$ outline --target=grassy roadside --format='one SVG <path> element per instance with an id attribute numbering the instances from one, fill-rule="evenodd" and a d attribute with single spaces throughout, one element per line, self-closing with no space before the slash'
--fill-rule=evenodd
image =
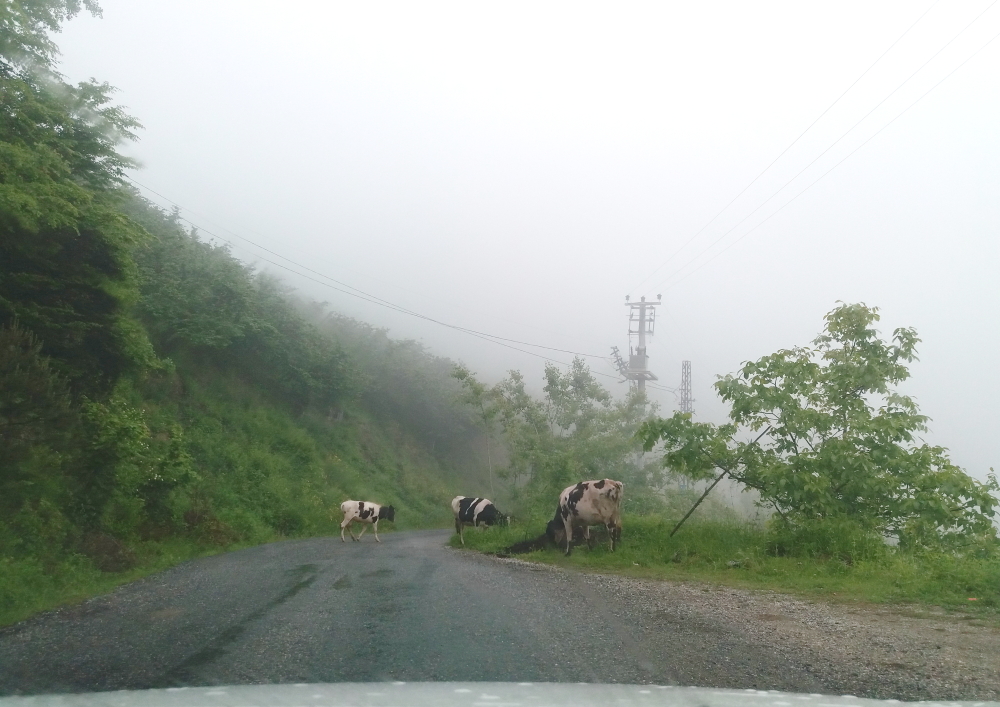
<path id="1" fill-rule="evenodd" d="M 603 533 L 598 536 L 601 542 L 592 551 L 581 545 L 568 558 L 554 548 L 518 556 L 524 559 L 569 568 L 665 580 L 696 580 L 743 588 L 766 589 L 831 600 L 934 605 L 996 615 L 1000 606 L 1000 559 L 961 558 L 941 553 L 908 554 L 888 549 L 869 559 L 856 559 L 846 552 L 839 557 L 777 556 L 767 553 L 769 535 L 764 528 L 734 521 L 692 521 L 671 539 L 672 522 L 648 517 L 625 517 L 623 545 L 611 554 Z M 466 549 L 494 553 L 518 541 L 538 536 L 542 528 L 517 526 L 465 532 Z M 461 547 L 457 535 L 450 540 L 453 547 Z"/>
<path id="2" fill-rule="evenodd" d="M 223 547 L 201 544 L 182 538 L 172 538 L 167 540 L 143 542 L 133 545 L 130 549 L 135 553 L 136 563 L 133 568 L 123 572 L 102 572 L 87 558 L 81 555 L 69 555 L 56 560 L 45 561 L 34 558 L 16 558 L 0 557 L 0 626 L 13 624 L 39 612 L 76 603 L 108 592 L 119 586 L 167 569 L 187 560 L 222 553 L 259 543 L 242 543 Z"/>

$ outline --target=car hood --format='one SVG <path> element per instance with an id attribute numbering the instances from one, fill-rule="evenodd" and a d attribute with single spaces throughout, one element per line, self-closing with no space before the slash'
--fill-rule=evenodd
<path id="1" fill-rule="evenodd" d="M 837 707 L 900 704 L 897 700 L 875 700 L 848 696 L 810 695 L 748 689 L 740 690 L 652 685 L 534 683 L 422 683 L 387 682 L 383 683 L 336 683 L 167 688 L 149 690 L 0 697 L 0 707 L 333 707 L 590 707 L 738 707 Z M 940 701 L 920 703 L 924 705 L 996 705 L 1000 703 Z"/>

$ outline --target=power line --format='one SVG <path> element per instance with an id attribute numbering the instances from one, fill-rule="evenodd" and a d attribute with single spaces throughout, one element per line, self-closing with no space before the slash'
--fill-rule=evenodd
<path id="1" fill-rule="evenodd" d="M 1000 37 L 999 32 L 957 66 L 901 112 L 815 180 L 762 221 L 718 252 L 676 281 L 664 287 L 670 288 L 675 286 L 695 273 L 720 256 L 753 232 L 762 226 L 786 207 L 824 178 L 902 116 L 986 48 Z M 693 263 L 695 259 L 705 252 L 704 251 L 683 267 L 686 267 Z"/>
<path id="2" fill-rule="evenodd" d="M 650 383 L 647 383 L 647 386 L 655 389 L 676 394 L 678 390 L 675 388 L 671 388 Z"/>
<path id="3" fill-rule="evenodd" d="M 571 364 L 533 352 L 522 349 L 503 342 L 511 342 L 538 348 L 581 356 L 607 360 L 607 357 L 551 347 L 498 336 L 441 321 L 400 306 L 330 277 L 243 237 L 233 233 L 238 238 L 297 267 L 331 281 L 324 282 L 256 253 L 253 255 L 263 261 L 333 290 L 394 311 L 411 316 L 471 335 L 477 338 L 555 363 L 566 366 Z M 195 228 L 234 247 L 239 245 L 183 216 L 177 217 Z M 178 203 L 129 176 L 124 176 L 138 186 L 158 196 L 183 211 L 183 207 Z M 612 378 L 618 377 L 592 371 L 596 375 Z M 354 291 L 353 292 L 334 286 L 331 282 Z"/>
<path id="4" fill-rule="evenodd" d="M 741 196 L 766 173 L 796 144 L 865 76 L 914 28 L 940 1 L 936 1 L 926 10 L 861 74 L 801 133 L 727 204 L 655 269 L 634 287 L 629 292 L 636 290 L 657 273 L 712 224 Z"/>
<path id="5" fill-rule="evenodd" d="M 935 58 L 956 40 L 962 34 L 977 21 L 1000 0 L 994 0 L 989 5 L 939 49 L 909 76 L 886 96 L 845 132 L 798 172 L 789 180 L 764 201 L 742 219 L 694 256 L 686 263 L 666 277 L 662 282 L 663 283 L 669 282 L 669 280 L 689 266 L 738 228 L 762 208 L 771 201 L 783 191 L 800 176 L 852 132 L 876 110 L 904 86 L 917 74 L 921 71 Z M 966 63 L 972 57 L 970 56 L 944 78 L 949 77 L 952 73 Z M 870 137 L 850 153 L 848 157 L 870 141 Z M 875 133 L 875 136 L 896 119 L 894 119 L 888 123 Z M 809 188 L 809 186 L 786 204 L 791 202 Z M 834 165 L 834 168 L 843 162 L 846 157 Z M 944 79 L 941 80 L 930 89 L 936 88 Z M 972 55 L 973 57 L 987 45 L 983 47 Z M 834 169 L 832 168 L 822 175 L 824 176 Z M 810 186 L 816 183 L 815 180 Z M 783 205 L 778 211 L 784 208 Z M 915 101 L 910 107 L 916 103 Z"/>
<path id="6" fill-rule="evenodd" d="M 354 287 L 280 254 L 238 234 L 226 229 L 232 235 L 270 254 L 309 272 L 354 291 L 345 293 L 376 304 L 450 328 L 472 334 L 544 349 L 586 357 L 606 359 L 606 356 L 585 353 L 541 345 L 494 335 L 443 322 L 421 314 Z M 183 216 L 178 216 L 182 220 L 202 231 L 231 245 L 237 246 L 229 240 L 203 227 Z M 126 175 L 128 179 L 137 185 L 158 196 L 180 209 L 184 207 L 149 187 L 142 184 L 130 176 Z M 274 264 L 273 261 L 261 258 L 267 262 Z"/>
<path id="7" fill-rule="evenodd" d="M 149 187 L 140 183 L 129 175 L 122 175 L 127 179 L 172 205 L 194 216 L 213 222 L 211 217 L 180 205 L 164 195 Z M 233 236 L 249 243 L 263 250 L 270 252 L 278 257 L 287 260 L 283 255 L 269 250 L 264 247 L 227 228 L 224 224 L 217 223 L 218 227 Z M 413 294 L 420 294 L 418 291 L 403 287 L 396 283 L 390 283 L 368 274 L 352 271 L 356 274 L 382 284 L 388 284 L 400 290 Z M 502 321 L 533 329 L 539 329 L 538 327 L 500 317 L 494 317 Z M 268 237 L 252 228 L 243 227 L 248 231 L 262 237 Z M 364 292 L 340 281 L 332 280 L 355 291 Z M 329 277 L 324 274 L 313 271 L 324 277 Z M 546 332 L 552 333 L 552 329 L 545 329 Z M 191 223 L 188 219 L 184 218 L 186 222 Z M 566 351 L 561 349 L 553 349 L 560 351 Z M 555 332 L 565 335 L 560 332 Z"/>

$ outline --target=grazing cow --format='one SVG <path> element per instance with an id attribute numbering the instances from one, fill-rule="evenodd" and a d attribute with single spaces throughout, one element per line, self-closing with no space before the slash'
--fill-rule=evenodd
<path id="1" fill-rule="evenodd" d="M 507 517 L 500 513 L 489 499 L 472 497 L 456 496 L 451 504 L 455 517 L 456 532 L 459 534 L 464 547 L 464 535 L 463 530 L 466 525 L 475 526 L 489 526 L 507 521 Z"/>
<path id="2" fill-rule="evenodd" d="M 341 524 L 341 538 L 345 543 L 344 532 L 345 528 L 349 530 L 352 540 L 358 541 L 363 535 L 367 528 L 367 524 L 372 524 L 376 541 L 380 542 L 377 532 L 378 521 L 383 519 L 394 522 L 394 506 L 382 506 L 369 502 L 348 500 L 342 503 L 340 507 L 344 514 L 344 518 Z M 355 521 L 363 524 L 361 532 L 356 538 L 350 526 Z"/>
<path id="3" fill-rule="evenodd" d="M 564 540 L 566 544 L 566 555 L 570 555 L 574 528 L 582 527 L 584 537 L 590 547 L 590 536 L 589 529 L 591 525 L 603 525 L 609 530 L 611 551 L 614 551 L 616 542 L 620 544 L 621 530 L 620 508 L 622 497 L 622 483 L 611 479 L 583 481 L 567 488 L 561 493 L 555 516 L 548 524 L 546 532 L 549 538 L 559 546 Z"/>

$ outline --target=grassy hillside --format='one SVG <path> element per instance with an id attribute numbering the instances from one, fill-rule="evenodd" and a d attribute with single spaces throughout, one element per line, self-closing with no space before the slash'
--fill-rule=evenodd
<path id="1" fill-rule="evenodd" d="M 136 523 L 123 512 L 106 520 L 98 531 L 72 527 L 52 508 L 34 514 L 34 526 L 7 524 L 8 536 L 13 529 L 24 540 L 18 547 L 9 536 L 6 556 L 0 559 L 0 624 L 16 621 L 37 611 L 85 597 L 189 558 L 237 547 L 291 537 L 339 534 L 339 503 L 348 498 L 373 500 L 397 507 L 395 529 L 448 526 L 450 498 L 459 484 L 456 473 L 428 452 L 423 442 L 397 425 L 377 420 L 361 407 L 349 407 L 334 418 L 311 412 L 295 416 L 238 376 L 184 361 L 174 371 L 157 373 L 141 386 L 129 387 L 124 398 L 142 412 L 149 429 L 149 446 L 167 448 L 177 442 L 197 476 L 182 490 L 173 489 L 164 501 L 165 514 L 140 514 Z M 391 532 L 394 525 L 383 523 L 380 530 Z"/>
<path id="2" fill-rule="evenodd" d="M 54 228 L 14 218 L 0 208 L 0 450 L 0 623 L 8 623 L 197 555 L 278 539 L 339 533 L 339 503 L 350 498 L 395 505 L 397 529 L 448 525 L 450 498 L 457 493 L 483 493 L 485 460 L 478 450 L 482 435 L 461 401 L 453 363 L 412 342 L 393 340 L 387 332 L 302 301 L 281 282 L 260 273 L 182 226 L 181 222 L 111 180 L 99 188 L 107 223 Z M 43 86 L 19 87 L 57 104 Z"/>

